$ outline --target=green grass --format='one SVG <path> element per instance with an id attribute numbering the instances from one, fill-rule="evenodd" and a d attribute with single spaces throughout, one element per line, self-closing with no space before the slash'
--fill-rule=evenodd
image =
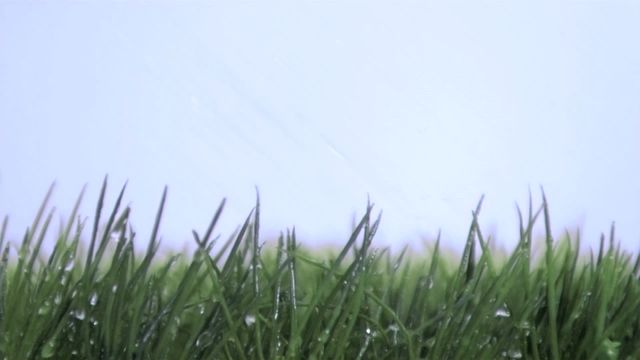
<path id="1" fill-rule="evenodd" d="M 520 240 L 511 254 L 494 254 L 478 225 L 479 206 L 473 214 L 466 244 L 458 261 L 444 254 L 437 239 L 428 254 L 409 256 L 407 249 L 395 255 L 370 245 L 380 223 L 370 205 L 342 249 L 329 256 L 303 250 L 293 229 L 280 236 L 276 245 L 263 248 L 259 232 L 260 202 L 235 234 L 221 245 L 212 238 L 224 204 L 223 200 L 205 232 L 193 234 L 197 247 L 193 253 L 159 257 L 157 234 L 166 195 L 164 191 L 147 251 L 138 255 L 134 250 L 134 235 L 128 223 L 129 208 L 120 209 L 124 188 L 111 211 L 104 214 L 106 180 L 99 198 L 94 224 L 74 220 L 64 225 L 51 252 L 40 250 L 52 219 L 46 200 L 20 245 L 10 245 L 5 238 L 8 220 L 3 221 L 0 237 L 0 354 L 2 359 L 478 359 L 640 359 L 640 258 L 622 252 L 613 241 L 613 229 L 607 242 L 603 235 L 599 250 L 589 257 L 579 256 L 580 235 L 555 241 L 549 229 L 549 214 L 546 198 L 536 212 L 530 204 L 527 213 L 520 216 Z M 537 222 L 547 229 L 541 257 L 532 257 L 532 231 Z M 70 219 L 77 217 L 77 204 Z M 80 241 L 90 231 L 88 242 Z"/>

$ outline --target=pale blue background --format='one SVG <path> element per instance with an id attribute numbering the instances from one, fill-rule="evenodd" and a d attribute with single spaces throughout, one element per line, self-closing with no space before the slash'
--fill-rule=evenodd
<path id="1" fill-rule="evenodd" d="M 501 244 L 512 245 L 517 229 L 515 202 L 525 206 L 529 187 L 539 201 L 538 185 L 544 186 L 550 201 L 554 231 L 583 226 L 587 240 L 594 240 L 616 220 L 619 238 L 628 249 L 636 249 L 640 234 L 640 2 L 593 1 L 324 2 L 61 2 L 0 1 L 0 215 L 11 214 L 11 236 L 20 235 L 32 218 L 51 180 L 59 182 L 54 199 L 61 215 L 67 214 L 82 184 L 90 183 L 83 214 L 91 214 L 103 174 L 111 175 L 111 200 L 125 179 L 130 179 L 127 201 L 134 207 L 134 223 L 142 236 L 148 233 L 163 186 L 169 184 L 169 200 L 162 231 L 165 244 L 177 248 L 190 241 L 191 228 L 204 229 L 222 196 L 229 200 L 221 230 L 228 234 L 252 208 L 257 184 L 263 203 L 263 228 L 267 236 L 295 224 L 305 244 L 344 241 L 354 214 L 363 212 L 368 194 L 384 213 L 379 244 L 400 244 L 432 237 L 442 227 L 445 242 L 453 247 L 462 243 L 477 199 L 484 193 L 487 199 L 481 218 L 485 230 L 497 235 Z"/>

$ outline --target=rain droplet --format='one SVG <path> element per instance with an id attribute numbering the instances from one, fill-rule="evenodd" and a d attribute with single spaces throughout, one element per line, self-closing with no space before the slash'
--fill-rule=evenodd
<path id="1" fill-rule="evenodd" d="M 367 335 L 371 335 L 371 330 L 368 326 L 365 331 Z"/>
<path id="2" fill-rule="evenodd" d="M 436 342 L 436 337 L 432 337 L 427 340 L 426 339 L 425 345 L 429 348 L 433 348 Z"/>
<path id="3" fill-rule="evenodd" d="M 75 265 L 75 262 L 73 257 L 70 257 L 66 264 L 65 265 L 64 270 L 65 272 L 69 272 L 72 271 Z"/>
<path id="4" fill-rule="evenodd" d="M 114 242 L 119 242 L 120 238 L 120 231 L 118 230 L 114 230 L 116 231 L 112 231 L 109 235 L 109 241 Z"/>
<path id="5" fill-rule="evenodd" d="M 56 305 L 60 305 L 62 300 L 62 296 L 61 293 L 56 293 L 56 295 L 54 297 L 54 302 Z"/>
<path id="6" fill-rule="evenodd" d="M 199 335 L 196 341 L 196 347 L 205 347 L 209 345 L 213 342 L 213 339 L 211 334 L 209 331 L 205 331 Z"/>
<path id="7" fill-rule="evenodd" d="M 72 311 L 72 315 L 77 319 L 80 320 L 84 320 L 86 315 L 84 310 L 82 309 L 78 309 L 74 311 Z"/>
<path id="8" fill-rule="evenodd" d="M 111 289 L 112 293 L 116 293 L 118 289 L 118 285 L 116 284 L 114 285 L 113 285 Z"/>
<path id="9" fill-rule="evenodd" d="M 250 327 L 251 326 L 255 324 L 256 320 L 256 319 L 255 315 L 251 314 L 247 314 L 244 319 L 245 324 Z"/>
<path id="10" fill-rule="evenodd" d="M 98 300 L 98 296 L 96 292 L 92 292 L 89 298 L 89 303 L 91 306 L 95 306 L 97 304 Z"/>
<path id="11" fill-rule="evenodd" d="M 522 330 L 525 336 L 528 336 L 530 333 L 531 325 L 528 321 L 524 320 L 517 325 L 518 328 Z"/>
<path id="12" fill-rule="evenodd" d="M 399 327 L 397 324 L 393 324 L 388 327 L 388 330 L 392 332 L 393 334 L 393 344 L 396 345 L 397 345 L 398 341 L 398 335 Z"/>
<path id="13" fill-rule="evenodd" d="M 49 301 L 48 300 L 43 303 L 43 305 L 38 310 L 38 314 L 41 315 L 43 315 L 48 314 L 51 308 L 51 305 Z"/>
<path id="14" fill-rule="evenodd" d="M 531 327 L 531 323 L 526 320 L 524 320 L 518 324 L 518 327 L 521 329 L 530 329 Z"/>
<path id="15" fill-rule="evenodd" d="M 492 342 L 494 338 L 488 335 L 485 336 L 479 340 L 478 347 L 481 348 L 482 348 L 488 345 Z"/>
<path id="16" fill-rule="evenodd" d="M 509 310 L 506 305 L 505 303 L 504 305 L 498 308 L 495 313 L 495 317 L 499 317 L 506 318 L 511 316 L 511 314 Z"/>
<path id="17" fill-rule="evenodd" d="M 41 351 L 41 357 L 44 358 L 48 358 L 52 357 L 55 353 L 55 348 L 56 344 L 54 340 L 52 339 L 45 344 Z"/>
<path id="18" fill-rule="evenodd" d="M 522 352 L 516 349 L 511 349 L 507 352 L 507 356 L 512 359 L 521 359 L 523 356 Z"/>
<path id="19" fill-rule="evenodd" d="M 421 283 L 420 285 L 425 288 L 428 289 L 432 289 L 434 284 L 433 285 L 433 280 L 431 276 L 427 276 L 422 278 Z"/>

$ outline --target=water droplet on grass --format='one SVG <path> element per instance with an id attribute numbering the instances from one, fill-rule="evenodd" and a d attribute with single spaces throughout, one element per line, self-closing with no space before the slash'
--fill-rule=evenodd
<path id="1" fill-rule="evenodd" d="M 93 326 L 97 326 L 99 323 L 100 322 L 96 319 L 92 317 L 91 317 L 89 321 L 90 321 L 90 322 Z"/>
<path id="2" fill-rule="evenodd" d="M 89 303 L 91 306 L 95 306 L 97 304 L 98 300 L 98 296 L 96 292 L 94 292 L 90 295 L 89 299 Z"/>
<path id="3" fill-rule="evenodd" d="M 525 320 L 522 320 L 518 325 L 517 324 L 518 328 L 526 330 L 531 328 L 531 325 L 529 321 Z"/>
<path id="4" fill-rule="evenodd" d="M 72 271 L 75 265 L 75 262 L 73 257 L 70 257 L 66 264 L 65 265 L 64 270 L 65 272 L 69 272 Z"/>
<path id="5" fill-rule="evenodd" d="M 487 336 L 484 336 L 479 340 L 477 345 L 480 349 L 484 347 L 490 343 L 491 341 L 491 336 L 485 335 Z"/>
<path id="6" fill-rule="evenodd" d="M 425 276 L 427 277 L 423 277 L 420 282 L 420 286 L 427 289 L 432 289 L 434 285 L 434 284 L 433 280 L 431 276 Z"/>
<path id="7" fill-rule="evenodd" d="M 212 334 L 208 331 L 203 331 L 198 337 L 196 341 L 196 347 L 205 347 L 209 345 L 213 342 Z"/>
<path id="8" fill-rule="evenodd" d="M 399 327 L 397 324 L 393 324 L 388 327 L 388 330 L 392 332 L 393 334 L 393 344 L 396 345 L 398 344 L 398 335 Z"/>
<path id="9" fill-rule="evenodd" d="M 116 231 L 112 231 L 109 235 L 109 241 L 114 242 L 119 242 L 121 233 L 119 230 L 114 230 Z"/>
<path id="10" fill-rule="evenodd" d="M 250 327 L 251 326 L 255 324 L 256 320 L 256 319 L 255 315 L 251 314 L 247 314 L 244 319 L 245 324 Z"/>
<path id="11" fill-rule="evenodd" d="M 505 303 L 504 305 L 498 308 L 495 313 L 495 317 L 497 317 L 506 318 L 511 316 L 511 313 Z"/>
<path id="12" fill-rule="evenodd" d="M 86 315 L 84 310 L 82 309 L 78 309 L 73 311 L 72 310 L 72 314 L 76 319 L 80 320 L 84 320 Z"/>
<path id="13" fill-rule="evenodd" d="M 528 336 L 530 333 L 531 325 L 528 321 L 524 320 L 525 321 L 521 321 L 517 326 L 520 330 L 522 330 L 525 336 Z"/>
<path id="14" fill-rule="evenodd" d="M 49 301 L 48 300 L 43 303 L 43 304 L 38 310 L 38 314 L 40 315 L 44 315 L 49 313 L 51 309 L 51 305 Z"/>
<path id="15" fill-rule="evenodd" d="M 521 351 L 514 349 L 510 349 L 512 350 L 507 351 L 507 356 L 512 359 L 521 359 L 523 356 L 522 352 L 519 352 Z"/>
<path id="16" fill-rule="evenodd" d="M 425 341 L 425 345 L 429 348 L 433 348 L 436 342 L 436 337 L 432 337 Z"/>
<path id="17" fill-rule="evenodd" d="M 48 358 L 52 357 L 55 353 L 55 349 L 56 345 L 54 338 L 45 344 L 41 351 L 41 357 L 44 358 Z"/>

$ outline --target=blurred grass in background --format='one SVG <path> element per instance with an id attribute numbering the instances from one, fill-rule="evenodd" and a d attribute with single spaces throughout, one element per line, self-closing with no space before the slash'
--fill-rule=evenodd
<path id="1" fill-rule="evenodd" d="M 103 211 L 107 184 L 105 179 L 92 225 L 79 220 L 64 224 L 49 255 L 40 249 L 53 217 L 45 201 L 20 245 L 9 244 L 5 237 L 8 221 L 4 219 L 0 236 L 0 354 L 3 359 L 500 359 L 640 359 L 640 257 L 622 252 L 614 242 L 613 227 L 608 240 L 602 235 L 600 249 L 589 257 L 579 256 L 580 234 L 555 241 L 549 230 L 549 214 L 546 199 L 537 211 L 530 203 L 526 214 L 520 214 L 520 240 L 511 254 L 495 255 L 480 230 L 477 218 L 480 206 L 474 211 L 465 248 L 456 260 L 442 252 L 438 238 L 429 254 L 409 254 L 407 248 L 398 254 L 370 246 L 380 222 L 370 205 L 341 250 L 326 255 L 303 250 L 293 229 L 282 234 L 274 247 L 264 247 L 259 237 L 260 201 L 236 233 L 221 245 L 213 235 L 224 206 L 223 200 L 206 231 L 192 233 L 198 248 L 191 254 L 158 256 L 158 231 L 167 191 L 163 195 L 148 248 L 142 255 L 134 252 L 135 235 L 128 224 L 129 208 L 121 209 L 124 187 L 109 214 Z M 532 231 L 536 222 L 546 225 L 545 246 L 541 257 L 532 259 Z M 90 226 L 88 249 L 80 241 Z M 76 218 L 81 195 L 70 218 Z M 14 247 L 18 257 L 10 257 Z"/>

